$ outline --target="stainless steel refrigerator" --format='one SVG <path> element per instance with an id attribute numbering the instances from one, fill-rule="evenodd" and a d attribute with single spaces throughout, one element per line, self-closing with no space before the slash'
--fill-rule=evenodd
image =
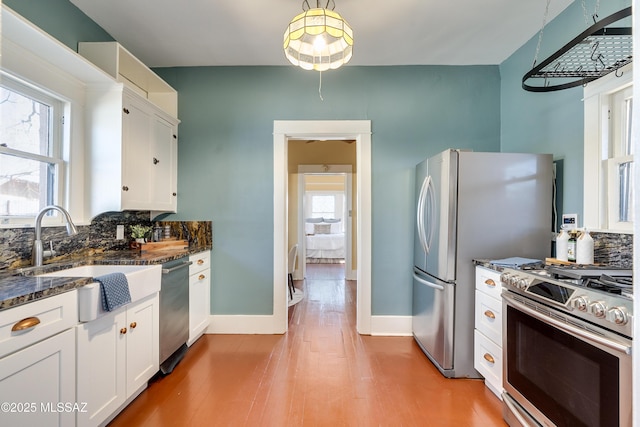
<path id="1" fill-rule="evenodd" d="M 446 378 L 481 378 L 473 365 L 474 340 L 475 272 L 474 259 L 500 259 L 510 257 L 523 257 L 543 260 L 551 251 L 553 175 L 552 156 L 547 154 L 489 153 L 455 150 L 449 149 L 416 165 L 416 224 L 414 245 L 413 294 L 412 328 L 415 339 L 427 356 Z"/>

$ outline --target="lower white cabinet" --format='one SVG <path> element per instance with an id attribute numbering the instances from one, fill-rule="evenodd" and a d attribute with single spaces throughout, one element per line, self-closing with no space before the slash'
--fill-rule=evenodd
<path id="1" fill-rule="evenodd" d="M 189 269 L 189 338 L 187 344 L 190 346 L 204 333 L 209 325 L 210 313 L 210 288 L 211 284 L 210 273 L 210 251 L 205 251 L 190 256 L 191 265 Z"/>
<path id="2" fill-rule="evenodd" d="M 114 417 L 117 413 L 146 387 L 147 381 L 159 370 L 159 297 L 157 293 L 122 308 L 97 319 L 77 326 L 77 400 L 87 403 L 88 412 L 77 414 L 77 426 L 97 426 Z"/>
<path id="3" fill-rule="evenodd" d="M 0 412 L 0 426 L 74 426 L 76 412 L 85 409 L 76 399 L 76 353 L 74 325 L 78 323 L 77 294 L 75 290 L 26 304 L 0 312 L 0 402 L 3 406 Z"/>
<path id="4" fill-rule="evenodd" d="M 485 385 L 497 396 L 502 399 L 501 395 L 503 390 L 502 383 L 503 374 L 502 353 L 502 308 L 500 272 L 483 267 L 476 266 L 476 289 L 474 345 L 474 368 L 485 377 Z"/>
<path id="5" fill-rule="evenodd" d="M 0 401 L 4 405 L 0 414 L 0 425 L 16 427 L 51 426 L 74 426 L 75 411 L 86 409 L 82 406 L 72 407 L 70 405 L 76 406 L 75 383 L 75 340 L 73 328 L 68 330 L 0 359 Z"/>

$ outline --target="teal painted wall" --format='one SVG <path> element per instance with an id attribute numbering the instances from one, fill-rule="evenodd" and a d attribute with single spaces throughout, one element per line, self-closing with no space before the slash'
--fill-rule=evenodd
<path id="1" fill-rule="evenodd" d="M 77 42 L 82 41 L 110 41 L 114 40 L 109 34 L 75 6 L 67 0 L 0 0 L 4 4 L 36 25 L 72 49 L 77 51 Z"/>
<path id="2" fill-rule="evenodd" d="M 584 116 L 582 99 L 584 89 L 580 86 L 560 91 L 537 93 L 526 91 L 521 87 L 523 74 L 532 69 L 538 41 L 537 34 L 500 65 L 501 85 L 501 151 L 552 153 L 555 160 L 562 160 L 564 173 L 562 177 L 563 187 L 558 189 L 563 198 L 559 202 L 563 210 L 557 213 L 578 213 L 580 225 L 583 217 L 583 177 L 585 172 L 583 165 Z M 583 31 L 594 22 L 590 19 L 586 24 L 581 1 L 576 1 L 545 27 L 537 63 L 540 63 Z M 632 3 L 628 0 L 611 0 L 606 2 L 600 2 L 599 14 L 600 19 L 627 7 Z M 586 1 L 587 11 L 592 14 L 595 2 Z"/>
<path id="3" fill-rule="evenodd" d="M 286 67 L 199 67 L 156 69 L 158 73 L 179 92 L 180 135 L 179 140 L 179 213 L 174 218 L 212 220 L 214 225 L 212 312 L 216 314 L 271 314 L 273 279 L 273 120 L 372 120 L 372 314 L 377 315 L 409 315 L 411 310 L 411 272 L 413 244 L 414 167 L 421 159 L 449 147 L 470 148 L 479 151 L 499 151 L 499 79 L 497 66 L 458 67 L 418 66 L 388 67 L 345 67 L 322 75 L 323 102 L 318 95 L 319 74 Z"/>

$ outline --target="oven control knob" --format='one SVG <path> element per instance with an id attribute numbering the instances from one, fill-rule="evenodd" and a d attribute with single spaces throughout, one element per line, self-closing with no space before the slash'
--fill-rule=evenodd
<path id="1" fill-rule="evenodd" d="M 598 318 L 604 318 L 606 315 L 606 307 L 604 303 L 600 301 L 599 301 L 592 303 L 590 306 L 590 310 L 592 314 Z"/>
<path id="2" fill-rule="evenodd" d="M 518 277 L 513 275 L 509 277 L 509 284 L 514 287 L 517 287 Z"/>
<path id="3" fill-rule="evenodd" d="M 508 284 L 509 282 L 509 278 L 510 274 L 505 272 L 502 272 L 500 276 L 500 281 L 505 284 Z"/>
<path id="4" fill-rule="evenodd" d="M 524 279 L 519 279 L 516 283 L 516 287 L 521 290 L 525 290 L 526 289 L 528 284 L 527 280 L 523 278 Z"/>
<path id="5" fill-rule="evenodd" d="M 583 312 L 586 312 L 588 308 L 588 304 L 589 302 L 587 297 L 583 296 L 577 296 L 572 302 L 572 306 L 576 309 Z"/>
<path id="6" fill-rule="evenodd" d="M 607 315 L 607 319 L 614 323 L 618 325 L 624 325 L 628 323 L 628 316 L 625 309 L 620 307 L 614 307 L 608 311 Z"/>

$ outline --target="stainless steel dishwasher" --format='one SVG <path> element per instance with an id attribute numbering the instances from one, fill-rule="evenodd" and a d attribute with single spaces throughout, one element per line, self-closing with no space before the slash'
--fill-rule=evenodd
<path id="1" fill-rule="evenodd" d="M 189 267 L 192 263 L 187 256 L 162 264 L 162 274 L 160 296 L 159 325 L 160 371 L 164 374 L 170 374 L 187 351 L 187 343 L 189 332 Z"/>

